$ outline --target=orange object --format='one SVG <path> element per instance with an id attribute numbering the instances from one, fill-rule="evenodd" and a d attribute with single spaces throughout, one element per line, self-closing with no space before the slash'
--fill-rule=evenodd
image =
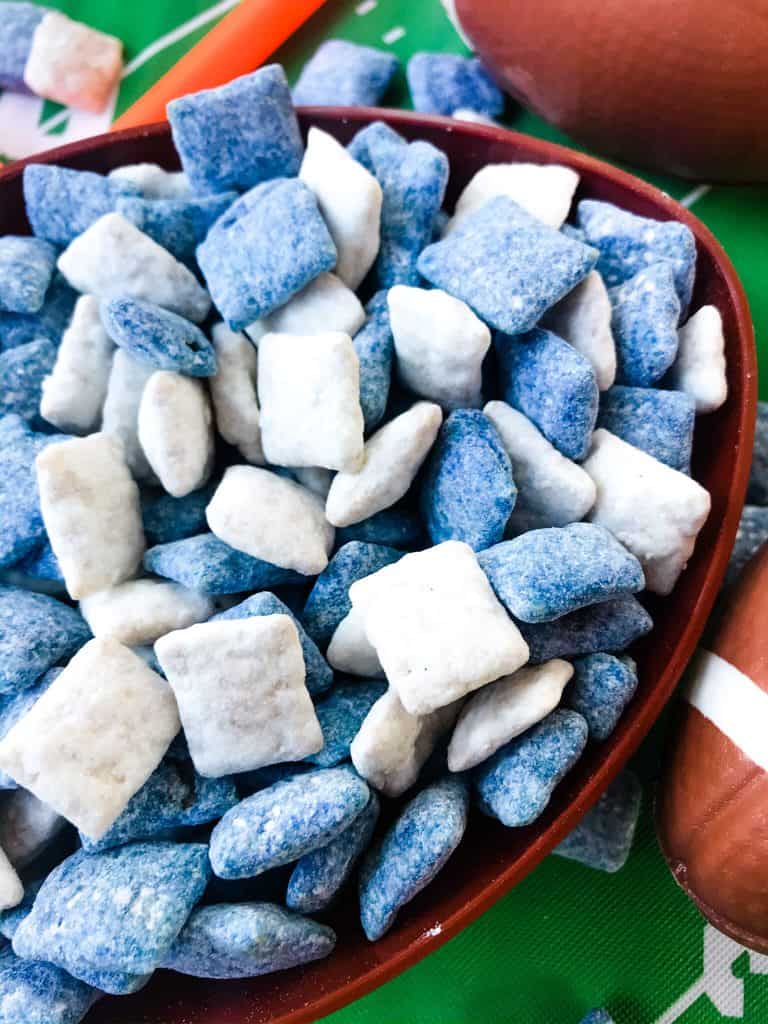
<path id="1" fill-rule="evenodd" d="M 216 87 L 257 68 L 303 24 L 326 0 L 242 0 L 239 4 L 209 32 L 167 73 L 114 123 L 113 129 L 122 129 L 166 120 L 166 103 L 176 98 L 202 89 Z"/>

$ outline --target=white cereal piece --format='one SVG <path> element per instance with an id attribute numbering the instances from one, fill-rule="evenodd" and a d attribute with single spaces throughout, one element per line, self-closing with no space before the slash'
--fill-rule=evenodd
<path id="1" fill-rule="evenodd" d="M 498 123 L 492 118 L 475 110 L 468 108 L 458 108 L 450 114 L 453 119 L 482 125 L 498 127 Z"/>
<path id="2" fill-rule="evenodd" d="M 245 333 L 257 349 L 262 338 L 265 334 L 269 333 L 267 326 L 267 320 L 264 318 L 255 321 L 244 328 Z"/>
<path id="3" fill-rule="evenodd" d="M 69 595 L 75 600 L 130 579 L 135 573 L 145 549 L 138 489 L 126 465 L 122 444 L 118 438 L 104 433 L 97 433 L 84 438 L 78 438 L 50 445 L 36 456 L 36 469 L 42 515 L 51 545 L 61 568 Z"/>
<path id="4" fill-rule="evenodd" d="M 138 438 L 138 412 L 145 385 L 155 371 L 153 367 L 135 359 L 123 349 L 118 348 L 114 353 L 102 415 L 101 431 L 118 437 L 123 443 L 126 462 L 136 479 L 148 482 L 156 482 L 156 477 L 150 467 Z"/>
<path id="5" fill-rule="evenodd" d="M 595 485 L 590 476 L 579 465 L 565 457 L 546 439 L 529 419 L 503 401 L 490 401 L 484 408 L 484 413 L 493 423 L 512 462 L 514 479 L 518 489 L 517 503 L 508 523 L 508 532 L 515 533 L 546 527 L 560 527 L 582 520 L 594 504 L 596 495 Z"/>
<path id="6" fill-rule="evenodd" d="M 34 860 L 66 825 L 65 819 L 25 789 L 20 788 L 6 793 L 0 807 L 0 845 L 15 868 L 21 869 Z"/>
<path id="7" fill-rule="evenodd" d="M 460 701 L 422 716 L 411 714 L 404 708 L 395 690 L 390 688 L 370 709 L 351 745 L 350 752 L 353 764 L 358 773 L 383 794 L 390 797 L 399 796 L 415 783 L 421 769 L 433 751 L 439 737 L 451 727 L 459 710 Z"/>
<path id="8" fill-rule="evenodd" d="M 6 910 L 16 906 L 22 901 L 24 894 L 24 887 L 5 851 L 0 846 L 0 911 Z"/>
<path id="9" fill-rule="evenodd" d="M 319 467 L 328 469 L 356 471 L 364 458 L 364 423 L 359 397 L 359 361 L 349 335 L 335 331 L 313 335 L 267 334 L 259 342 L 258 363 L 258 386 L 261 415 L 262 444 L 266 458 L 272 464 L 290 467 Z"/>
<path id="10" fill-rule="evenodd" d="M 381 428 L 366 442 L 364 463 L 356 473 L 338 472 L 332 481 L 326 503 L 326 519 L 335 526 L 340 527 L 355 524 L 392 505 L 406 494 L 437 436 L 442 422 L 442 412 L 439 405 L 426 402 L 419 402 Z"/>
<path id="11" fill-rule="evenodd" d="M 353 290 L 359 286 L 376 258 L 379 246 L 379 229 L 382 200 L 382 190 L 378 181 L 362 165 L 352 158 L 344 147 L 329 134 L 315 127 L 310 127 L 308 135 L 307 146 L 298 176 L 314 193 L 337 250 L 338 259 L 335 271 L 339 278 Z"/>
<path id="12" fill-rule="evenodd" d="M 616 373 L 616 351 L 611 326 L 612 310 L 606 287 L 600 274 L 593 269 L 586 278 L 558 303 L 548 311 L 543 320 L 545 326 L 570 344 L 592 364 L 600 391 L 606 390 L 613 386 Z"/>
<path id="13" fill-rule="evenodd" d="M 423 715 L 446 705 L 493 680 L 517 670 L 528 661 L 529 651 L 525 640 L 496 597 L 471 548 L 462 542 L 449 541 L 420 552 L 406 555 L 396 563 L 354 583 L 348 592 L 354 608 L 362 611 L 367 637 L 375 648 L 389 682 L 410 714 Z"/>
<path id="14" fill-rule="evenodd" d="M 448 409 L 479 406 L 481 394 L 481 365 L 491 343 L 490 330 L 465 303 L 439 289 L 423 289 L 397 284 L 387 292 L 391 326 L 400 377 L 405 385 L 417 394 L 434 401 Z"/>
<path id="15" fill-rule="evenodd" d="M 472 695 L 462 708 L 448 747 L 447 758 L 449 770 L 454 772 L 465 771 L 484 761 L 505 744 L 541 720 L 558 706 L 565 686 L 573 674 L 573 666 L 564 660 L 557 659 L 535 666 L 525 667 L 488 685 Z"/>
<path id="16" fill-rule="evenodd" d="M 340 622 L 331 638 L 326 654 L 329 664 L 338 671 L 366 678 L 380 678 L 385 675 L 375 649 L 367 638 L 362 612 L 358 609 L 352 608 L 345 618 Z"/>
<path id="17" fill-rule="evenodd" d="M 567 218 L 575 190 L 579 181 L 579 175 L 571 169 L 560 165 L 539 165 L 527 163 L 488 164 L 476 172 L 457 200 L 453 216 L 445 227 L 444 236 L 450 233 L 468 216 L 496 196 L 508 196 L 533 216 L 554 228 L 559 229 Z"/>
<path id="18" fill-rule="evenodd" d="M 301 335 L 322 334 L 330 331 L 339 332 L 353 336 L 365 321 L 365 311 L 356 295 L 335 274 L 324 272 L 315 278 L 284 305 L 263 320 L 262 325 L 267 332 Z"/>
<path id="19" fill-rule="evenodd" d="M 257 397 L 257 354 L 253 344 L 242 333 L 233 331 L 225 323 L 217 323 L 212 330 L 212 340 L 216 354 L 217 372 L 209 381 L 211 397 L 218 431 L 225 441 L 236 447 L 248 463 L 263 465 L 265 461 L 261 443 L 260 416 Z"/>
<path id="20" fill-rule="evenodd" d="M 58 267 L 71 286 L 80 292 L 93 294 L 99 299 L 126 297 L 152 302 L 196 322 L 203 321 L 210 308 L 210 297 L 191 271 L 177 260 L 167 251 L 118 213 L 108 213 L 97 220 L 72 242 L 58 258 Z"/>
<path id="21" fill-rule="evenodd" d="M 95 841 L 112 826 L 131 798 L 153 773 L 180 727 L 176 703 L 168 683 L 125 646 L 110 638 L 95 638 L 86 644 L 22 719 L 9 732 L 0 743 L 0 763 L 4 771 Z"/>
<path id="22" fill-rule="evenodd" d="M 707 519 L 711 504 L 710 495 L 702 486 L 688 476 L 669 467 L 603 429 L 598 429 L 593 436 L 592 450 L 583 465 L 597 486 L 597 499 L 588 519 L 605 527 L 640 560 L 645 573 L 647 589 L 662 596 L 670 593 L 693 551 L 697 535 Z"/>
<path id="23" fill-rule="evenodd" d="M 43 380 L 40 415 L 65 433 L 86 434 L 98 429 L 107 390 L 114 349 L 114 345 L 102 325 L 99 314 L 99 304 L 94 296 L 81 296 L 76 303 L 71 321 L 62 338 L 52 372 Z"/>
<path id="24" fill-rule="evenodd" d="M 175 583 L 149 579 L 141 579 L 123 583 L 111 588 L 91 594 L 80 602 L 80 610 L 94 636 L 112 638 L 128 646 L 150 645 L 166 633 L 204 621 L 212 615 L 215 609 L 211 600 L 202 594 Z"/>
<path id="25" fill-rule="evenodd" d="M 206 482 L 212 469 L 214 453 L 213 417 L 205 385 L 202 381 L 170 371 L 156 371 L 149 379 L 144 388 L 138 412 L 138 437 L 149 464 L 166 491 L 175 497 L 182 497 L 199 488 Z"/>
<path id="26" fill-rule="evenodd" d="M 301 646 L 295 624 L 288 615 L 280 614 L 200 624 L 168 634 L 155 644 L 156 655 L 176 696 L 191 756 L 198 773 L 211 778 L 287 761 L 299 761 L 323 747 L 323 735 L 305 684 L 305 669 Z"/>
<path id="27" fill-rule="evenodd" d="M 57 11 L 47 11 L 35 30 L 24 70 L 24 83 L 36 95 L 92 113 L 100 113 L 105 110 L 119 81 L 122 70 L 123 43 L 117 38 L 96 30 Z"/>
<path id="28" fill-rule="evenodd" d="M 137 163 L 116 168 L 109 172 L 108 177 L 133 184 L 141 189 L 143 197 L 147 199 L 176 199 L 188 197 L 192 191 L 188 176 L 183 172 L 170 172 L 153 163 Z"/>
<path id="29" fill-rule="evenodd" d="M 305 487 L 325 500 L 335 474 L 331 471 L 323 468 L 315 467 L 300 467 L 293 470 L 293 474 L 298 482 Z"/>
<path id="30" fill-rule="evenodd" d="M 714 305 L 702 306 L 678 331 L 679 344 L 677 358 L 671 369 L 669 378 L 672 386 L 687 393 L 694 402 L 697 413 L 708 413 L 720 408 L 727 399 L 728 389 L 726 372 L 725 343 L 721 314 Z"/>
<path id="31" fill-rule="evenodd" d="M 325 520 L 323 501 L 319 497 L 300 485 L 265 469 L 249 466 L 235 466 L 227 469 L 206 510 L 207 521 L 213 533 L 233 548 L 281 567 L 309 575 L 317 574 L 326 567 L 336 531 Z"/>

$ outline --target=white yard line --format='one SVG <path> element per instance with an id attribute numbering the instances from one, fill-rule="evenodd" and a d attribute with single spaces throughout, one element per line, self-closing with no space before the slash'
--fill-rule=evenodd
<path id="1" fill-rule="evenodd" d="M 406 34 L 405 28 L 401 26 L 396 26 L 386 32 L 382 36 L 382 41 L 386 44 L 391 45 L 403 38 Z"/>
<path id="2" fill-rule="evenodd" d="M 355 9 L 355 13 L 359 16 L 363 16 L 374 10 L 377 6 L 377 0 L 362 0 L 362 2 L 358 4 Z"/>
<path id="3" fill-rule="evenodd" d="M 697 201 L 710 192 L 713 186 L 706 184 L 702 184 L 693 189 L 679 200 L 680 204 L 686 207 L 690 207 L 697 202 Z"/>

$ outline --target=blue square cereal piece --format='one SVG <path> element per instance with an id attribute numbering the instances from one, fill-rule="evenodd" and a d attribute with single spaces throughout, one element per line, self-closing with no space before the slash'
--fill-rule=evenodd
<path id="1" fill-rule="evenodd" d="M 39 545 L 45 539 L 45 531 L 40 510 L 34 459 L 48 444 L 63 439 L 63 435 L 47 435 L 34 433 L 18 415 L 0 416 L 0 568 L 13 565 Z"/>
<path id="2" fill-rule="evenodd" d="M 92 1005 L 102 996 L 100 992 L 70 976 L 67 972 L 51 964 L 26 960 L 16 957 L 10 949 L 0 951 L 0 1024 L 80 1024 Z"/>
<path id="3" fill-rule="evenodd" d="M 225 192 L 218 195 L 186 199 L 162 199 L 150 200 L 138 197 L 128 197 L 118 200 L 117 211 L 138 228 L 186 265 L 194 267 L 196 248 L 205 238 L 211 226 L 238 197 L 236 192 Z"/>
<path id="4" fill-rule="evenodd" d="M 302 615 L 302 620 L 307 631 L 321 649 L 325 649 L 337 627 L 350 611 L 352 606 L 348 595 L 349 587 L 355 582 L 398 560 L 402 555 L 401 551 L 379 545 L 353 541 L 343 546 L 336 552 L 326 568 L 318 577 L 306 601 Z"/>
<path id="5" fill-rule="evenodd" d="M 125 297 L 103 300 L 100 305 L 100 315 L 103 326 L 112 339 L 138 361 L 160 370 L 169 370 L 195 377 L 208 377 L 215 374 L 217 368 L 215 351 L 211 342 L 197 325 L 175 313 L 149 302 Z"/>
<path id="6" fill-rule="evenodd" d="M 480 410 L 460 409 L 451 413 L 443 425 L 428 461 L 421 494 L 422 515 L 433 545 L 450 540 L 463 541 L 478 551 L 500 542 L 517 497 L 511 462 L 494 425 Z"/>
<path id="7" fill-rule="evenodd" d="M 596 1009 L 589 1012 L 582 1020 L 579 1024 L 614 1024 L 614 1020 L 610 1014 L 604 1009 Z"/>
<path id="8" fill-rule="evenodd" d="M 219 979 L 248 978 L 283 970 L 329 956 L 335 947 L 336 936 L 331 928 L 295 914 L 273 903 L 242 903 L 205 906 L 194 911 L 163 963 L 165 968 L 196 977 Z"/>
<path id="9" fill-rule="evenodd" d="M 418 259 L 418 271 L 431 283 L 467 303 L 479 317 L 498 330 L 514 335 L 531 330 L 547 310 L 585 278 L 594 265 L 597 257 L 596 251 L 565 236 L 528 213 L 507 196 L 497 196 L 465 219 L 459 227 L 444 239 L 427 247 Z"/>
<path id="10" fill-rule="evenodd" d="M 4 351 L 35 340 L 44 337 L 58 344 L 69 322 L 78 294 L 69 285 L 61 274 L 57 271 L 54 275 L 42 308 L 36 314 L 0 313 L 0 351 Z"/>
<path id="11" fill-rule="evenodd" d="M 324 747 L 317 753 L 309 756 L 305 760 L 322 768 L 332 767 L 348 759 L 350 755 L 350 745 L 371 708 L 387 689 L 387 684 L 379 680 L 357 680 L 337 685 L 327 697 L 317 703 L 315 710 L 323 733 Z"/>
<path id="12" fill-rule="evenodd" d="M 137 843 L 93 855 L 80 850 L 56 867 L 44 882 L 30 914 L 19 927 L 14 938 L 14 950 L 23 957 L 46 960 L 65 968 L 85 964 L 96 970 L 141 974 L 152 971 L 164 958 L 196 903 L 201 898 L 211 874 L 205 844 Z"/>
<path id="13" fill-rule="evenodd" d="M 167 110 L 174 142 L 193 189 L 204 194 L 231 190 L 244 191 L 262 182 L 278 177 L 296 175 L 301 163 L 303 145 L 286 78 L 282 67 L 272 64 L 234 80 L 225 85 L 184 96 L 169 103 Z"/>
<path id="14" fill-rule="evenodd" d="M 658 460 L 684 473 L 689 473 L 695 418 L 695 407 L 691 398 L 682 391 L 665 391 L 616 385 L 601 395 L 597 426 L 605 428 L 628 443 L 648 453 Z"/>
<path id="15" fill-rule="evenodd" d="M 26 93 L 30 92 L 24 81 L 24 72 L 31 47 L 34 33 L 48 9 L 38 4 L 19 2 L 3 3 L 0 21 L 0 89 Z"/>
<path id="16" fill-rule="evenodd" d="M 360 364 L 360 402 L 363 413 L 365 431 L 368 435 L 381 423 L 386 409 L 390 388 L 394 348 L 385 293 L 380 291 L 367 305 L 368 319 L 352 340 Z"/>
<path id="17" fill-rule="evenodd" d="M 57 254 L 54 246 L 42 239 L 29 236 L 17 236 L 7 235 L 0 238 L 0 311 L 36 314 L 42 307 L 53 274 Z"/>
<path id="18" fill-rule="evenodd" d="M 627 656 L 619 657 L 609 654 L 597 653 L 573 660 L 574 675 L 565 695 L 564 704 L 580 713 L 587 722 L 591 739 L 602 741 L 607 739 L 615 727 L 625 707 L 634 694 L 638 684 L 637 670 L 634 660 Z"/>
<path id="19" fill-rule="evenodd" d="M 516 623 L 529 647 L 531 664 L 540 664 L 555 658 L 569 658 L 604 651 L 622 651 L 653 628 L 652 618 L 634 596 L 625 596 L 581 609 L 550 622 L 536 624 Z"/>
<path id="20" fill-rule="evenodd" d="M 62 668 L 54 668 L 46 672 L 28 688 L 18 690 L 7 695 L 0 701 L 0 739 L 4 738 L 10 730 L 32 707 L 48 688 L 61 672 Z M 0 771 L 0 789 L 17 789 L 17 784 L 4 772 Z"/>
<path id="21" fill-rule="evenodd" d="M 235 606 L 213 616 L 210 621 L 227 620 L 278 614 L 289 615 L 296 626 L 302 650 L 306 672 L 306 687 L 312 696 L 322 693 L 330 688 L 333 682 L 333 673 L 314 641 L 309 637 L 300 621 L 280 599 L 272 593 L 266 591 L 253 595 Z"/>
<path id="22" fill-rule="evenodd" d="M 483 812 L 498 819 L 507 827 L 519 827 L 533 823 L 545 809 L 555 788 L 580 757 L 588 739 L 588 727 L 583 717 L 574 711 L 557 709 L 539 723 L 501 748 L 474 771 L 473 776 L 478 805 Z"/>
<path id="23" fill-rule="evenodd" d="M 568 836 L 555 848 L 554 853 L 598 870 L 613 873 L 621 869 L 628 859 L 639 816 L 642 799 L 642 787 L 636 775 L 629 770 L 622 772 Z"/>
<path id="24" fill-rule="evenodd" d="M 421 112 L 450 116 L 458 109 L 471 110 L 491 118 L 499 116 L 504 110 L 504 99 L 503 95 L 479 60 L 454 54 L 442 53 L 417 52 L 410 59 L 407 66 L 407 77 L 414 109 Z"/>
<path id="25" fill-rule="evenodd" d="M 604 527 L 590 523 L 576 523 L 567 526 L 532 530 L 481 552 L 478 559 L 498 598 L 515 618 L 527 623 L 549 622 L 582 608 L 642 590 L 645 584 L 641 563 Z"/>
<path id="26" fill-rule="evenodd" d="M 36 547 L 13 567 L 14 571 L 32 580 L 37 580 L 64 583 L 64 577 L 57 559 L 48 540 L 44 539 Z"/>
<path id="27" fill-rule="evenodd" d="M 209 532 L 173 542 L 157 545 L 145 552 L 144 567 L 147 571 L 208 594 L 234 594 L 303 581 L 305 577 L 233 549 Z"/>
<path id="28" fill-rule="evenodd" d="M 585 241 L 599 250 L 598 270 L 609 288 L 627 281 L 643 269 L 662 260 L 671 262 L 681 313 L 686 313 L 690 301 L 694 282 L 696 258 L 696 242 L 688 226 L 676 221 L 661 222 L 634 214 L 608 203 L 594 200 L 582 200 L 577 207 L 578 226 L 584 233 Z"/>
<path id="29" fill-rule="evenodd" d="M 768 539 L 768 507 L 745 505 L 743 509 L 731 557 L 726 574 L 725 581 L 726 585 L 733 583 L 747 564 Z"/>
<path id="30" fill-rule="evenodd" d="M 751 472 L 747 496 L 747 502 L 756 505 L 768 505 L 768 402 L 758 402 L 756 428 Z"/>
<path id="31" fill-rule="evenodd" d="M 114 211 L 119 197 L 140 195 L 140 189 L 132 183 L 87 171 L 79 171 L 53 165 L 30 164 L 23 171 L 23 185 L 26 213 L 35 235 L 64 248 L 103 215 Z"/>
<path id="32" fill-rule="evenodd" d="M 380 224 L 380 247 L 375 266 L 375 274 L 379 288 L 388 288 L 396 284 L 417 285 L 421 283 L 417 267 L 418 256 L 431 239 L 435 215 L 441 208 L 449 174 L 449 164 L 446 155 L 431 144 L 421 140 L 409 143 L 382 122 L 375 122 L 356 134 L 349 146 L 349 153 L 376 177 L 382 187 L 383 197 Z"/>
<path id="33" fill-rule="evenodd" d="M 325 106 L 333 105 L 352 106 L 374 106 L 378 105 L 399 65 L 398 59 L 392 53 L 339 39 L 331 39 L 323 42 L 304 66 L 293 90 L 293 101 L 296 105 Z"/>
<path id="34" fill-rule="evenodd" d="M 467 785 L 463 778 L 454 775 L 430 785 L 408 802 L 382 840 L 366 856 L 361 869 L 359 886 L 361 923 L 368 939 L 374 941 L 383 936 L 392 925 L 400 909 L 412 899 L 434 879 L 460 843 L 466 828 L 469 802 Z"/>
<path id="35" fill-rule="evenodd" d="M 321 273 L 335 268 L 337 255 L 333 241 L 310 189 L 298 179 L 281 178 L 256 186 L 240 198 L 213 226 L 197 250 L 197 258 L 216 307 L 233 330 L 239 330 L 264 317 L 287 301 Z"/>
<path id="36" fill-rule="evenodd" d="M 367 806 L 345 831 L 329 844 L 306 854 L 297 862 L 290 877 L 286 894 L 286 904 L 290 909 L 307 914 L 318 912 L 328 907 L 335 899 L 349 878 L 358 859 L 368 846 L 378 820 L 380 807 L 377 795 L 372 791 Z"/>
<path id="37" fill-rule="evenodd" d="M 423 541 L 423 531 L 421 521 L 414 511 L 402 504 L 398 504 L 375 514 L 359 523 L 336 530 L 336 542 L 340 547 L 353 540 L 396 548 L 406 551 L 415 549 Z"/>
<path id="38" fill-rule="evenodd" d="M 593 367 L 579 352 L 552 332 L 542 329 L 535 329 L 529 333 L 515 337 L 499 334 L 495 340 L 499 363 L 499 380 L 504 400 L 529 418 L 547 439 L 566 457 L 578 461 L 584 459 L 588 453 L 598 412 L 599 392 Z"/>
<path id="39" fill-rule="evenodd" d="M 156 545 L 184 539 L 206 531 L 207 525 L 205 511 L 217 486 L 214 482 L 181 498 L 176 498 L 169 494 L 162 492 L 144 496 L 142 502 L 142 519 L 147 545 Z"/>
<path id="40" fill-rule="evenodd" d="M 247 798 L 227 813 L 213 830 L 210 841 L 210 860 L 215 874 L 222 878 L 242 878 L 255 876 L 275 867 L 290 863 L 312 850 L 328 844 L 349 826 L 364 809 L 369 800 L 370 792 L 367 785 L 350 767 L 339 767 L 293 776 Z"/>
<path id="41" fill-rule="evenodd" d="M 29 421 L 38 422 L 43 379 L 52 371 L 56 358 L 56 347 L 48 338 L 41 338 L 0 353 L 0 416 L 16 414 Z"/>
<path id="42" fill-rule="evenodd" d="M 617 366 L 616 383 L 648 388 L 661 379 L 674 361 L 678 350 L 677 325 L 680 313 L 679 301 L 675 290 L 671 263 L 661 262 L 647 268 L 609 292 L 612 306 L 611 324 L 616 348 Z"/>

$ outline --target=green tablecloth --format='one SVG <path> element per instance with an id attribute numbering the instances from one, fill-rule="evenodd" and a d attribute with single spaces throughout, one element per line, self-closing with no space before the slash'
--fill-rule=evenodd
<path id="1" fill-rule="evenodd" d="M 647 783 L 643 817 L 630 862 L 617 876 L 602 875 L 552 856 L 480 920 L 426 960 L 381 989 L 328 1019 L 336 1024 L 576 1024 L 590 1006 L 607 1006 L 619 1024 L 708 1024 L 729 1019 L 761 1024 L 768 1022 L 768 959 L 751 954 L 708 928 L 671 880 L 656 846 L 650 818 L 650 797 L 663 730 L 663 722 L 637 756 L 635 766 Z M 119 114 L 185 52 L 234 2 L 226 0 L 211 6 L 207 0 L 49 0 L 50 4 L 124 39 L 129 63 L 115 106 Z M 417 49 L 466 52 L 436 0 L 331 0 L 278 55 L 292 78 L 322 38 L 337 36 L 392 49 L 404 62 Z M 723 187 L 694 190 L 693 184 L 657 176 L 650 179 L 673 195 L 695 205 L 695 211 L 720 238 L 739 271 L 750 300 L 762 357 L 768 361 L 768 252 L 764 230 L 768 189 Z M 7 95 L 0 96 L 0 152 L 19 156 L 105 128 L 109 120 L 61 112 L 55 105 Z M 517 110 L 507 120 L 516 129 L 568 143 L 567 139 L 532 115 Z M 403 74 L 391 96 L 391 104 L 408 105 Z"/>

